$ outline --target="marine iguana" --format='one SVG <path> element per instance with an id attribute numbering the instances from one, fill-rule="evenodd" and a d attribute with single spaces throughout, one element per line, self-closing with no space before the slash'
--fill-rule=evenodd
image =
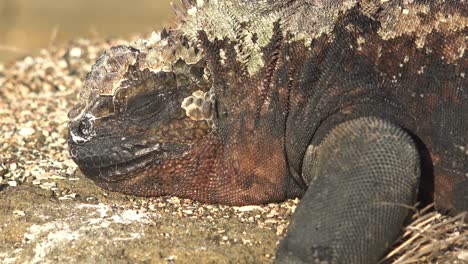
<path id="1" fill-rule="evenodd" d="M 83 173 L 105 189 L 140 196 L 176 195 L 210 203 L 240 205 L 276 202 L 295 197 L 303 197 L 291 222 L 286 238 L 280 243 L 276 258 L 276 263 L 375 263 L 395 240 L 417 199 L 434 200 L 438 210 L 452 214 L 468 210 L 468 85 L 465 77 L 468 63 L 466 53 L 468 6 L 465 1 L 381 0 L 248 0 L 184 0 L 181 8 L 176 8 L 179 19 L 176 29 L 163 31 L 129 46 L 117 46 L 103 53 L 86 77 L 79 102 L 69 113 L 69 142 L 71 156 Z"/>

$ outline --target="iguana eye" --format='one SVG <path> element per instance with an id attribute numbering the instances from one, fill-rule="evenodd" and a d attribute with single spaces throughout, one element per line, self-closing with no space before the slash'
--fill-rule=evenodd
<path id="1" fill-rule="evenodd" d="M 78 125 L 78 127 L 77 131 L 81 137 L 87 137 L 90 135 L 91 135 L 93 128 L 92 123 L 87 119 L 82 119 Z"/>

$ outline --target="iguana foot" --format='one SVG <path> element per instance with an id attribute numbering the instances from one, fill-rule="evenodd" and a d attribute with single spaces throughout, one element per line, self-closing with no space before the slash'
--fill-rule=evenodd
<path id="1" fill-rule="evenodd" d="M 309 188 L 298 207 L 290 225 L 286 238 L 281 242 L 277 255 L 276 263 L 376 263 L 396 239 L 409 212 L 409 208 L 415 202 L 419 176 L 419 157 L 414 144 L 409 135 L 398 127 L 384 120 L 375 118 L 359 118 L 344 123 L 334 128 L 331 132 L 314 151 L 308 151 L 309 157 L 304 158 L 303 176 L 309 184 Z M 310 155 L 316 157 L 311 159 Z"/>

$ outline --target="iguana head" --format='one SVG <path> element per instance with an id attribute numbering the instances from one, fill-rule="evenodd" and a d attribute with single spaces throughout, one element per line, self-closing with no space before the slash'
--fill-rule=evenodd
<path id="1" fill-rule="evenodd" d="M 114 182 L 129 178 L 137 174 L 149 164 L 155 164 L 163 160 L 177 159 L 195 143 L 206 135 L 211 129 L 207 121 L 210 116 L 209 78 L 206 71 L 204 62 L 199 55 L 199 51 L 186 43 L 183 37 L 164 32 L 161 34 L 155 34 L 148 40 L 141 41 L 131 46 L 118 46 L 112 48 L 101 56 L 86 77 L 78 103 L 69 113 L 69 144 L 71 156 L 85 175 L 97 181 Z"/>
<path id="2" fill-rule="evenodd" d="M 285 121 L 283 112 L 270 110 L 287 101 L 287 87 L 275 87 L 282 90 L 277 93 L 286 98 L 272 103 L 268 83 L 277 80 L 272 73 L 276 69 L 280 48 L 285 37 L 304 49 L 309 41 L 304 37 L 309 29 L 300 27 L 299 32 L 288 30 L 300 25 L 299 16 L 294 11 L 287 12 L 291 18 L 282 22 L 282 6 L 270 6 L 268 1 L 186 1 L 181 20 L 174 31 L 154 34 L 152 38 L 130 46 L 120 46 L 112 48 L 101 56 L 86 77 L 78 104 L 69 112 L 69 143 L 71 156 L 85 175 L 93 179 L 101 186 L 107 189 L 138 195 L 151 196 L 174 194 L 203 201 L 236 204 L 271 201 L 272 197 L 284 197 L 278 189 L 286 171 L 284 156 L 280 154 L 276 155 L 280 169 L 262 165 L 271 163 L 271 154 L 267 151 L 259 154 L 256 150 L 266 146 L 278 153 L 283 152 L 281 131 L 277 131 L 278 137 L 271 137 L 271 125 Z M 256 138 L 254 134 L 263 135 L 263 139 Z"/>

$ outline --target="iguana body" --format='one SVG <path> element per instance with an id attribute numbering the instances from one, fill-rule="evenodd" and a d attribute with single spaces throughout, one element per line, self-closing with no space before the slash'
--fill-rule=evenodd
<path id="1" fill-rule="evenodd" d="M 468 61 L 465 53 L 468 5 L 461 1 L 432 2 L 420 1 L 220 1 L 184 2 L 184 10 L 178 10 L 181 20 L 177 29 L 158 35 L 129 47 L 115 47 L 101 57 L 86 78 L 79 104 L 70 113 L 70 154 L 84 173 L 105 189 L 143 196 L 176 195 L 206 202 L 236 205 L 275 202 L 298 196 L 303 197 L 277 255 L 277 261 L 286 263 L 305 262 L 373 263 L 377 261 L 396 238 L 419 192 L 421 199 L 434 200 L 438 209 L 451 214 L 468 210 L 468 84 L 465 77 Z"/>

